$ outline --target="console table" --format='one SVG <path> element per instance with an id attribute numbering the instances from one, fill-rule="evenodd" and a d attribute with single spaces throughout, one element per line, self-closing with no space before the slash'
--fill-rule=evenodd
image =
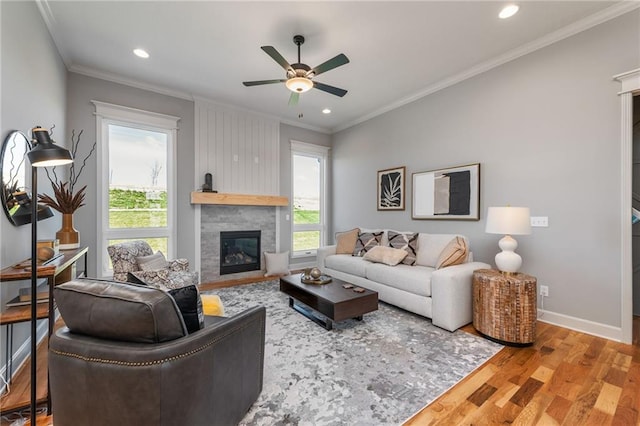
<path id="1" fill-rule="evenodd" d="M 48 336 L 52 335 L 55 319 L 55 308 L 52 289 L 57 285 L 76 278 L 75 269 L 76 264 L 83 258 L 84 266 L 83 273 L 86 275 L 88 247 L 78 249 L 60 250 L 61 256 L 46 265 L 39 267 L 37 273 L 37 278 L 46 278 L 49 290 L 48 302 L 37 303 L 37 319 L 43 319 L 48 318 Z M 29 304 L 24 306 L 7 307 L 0 314 L 0 325 L 7 326 L 5 351 L 6 375 L 9 382 L 12 373 L 13 329 L 13 324 L 31 321 L 31 308 Z M 0 283 L 13 282 L 23 280 L 30 280 L 32 271 L 10 266 L 0 270 Z M 4 413 L 15 411 L 28 407 L 30 403 L 29 394 L 25 392 L 24 399 L 12 398 L 10 394 L 0 400 L 0 411 Z M 46 394 L 38 392 L 38 402 L 47 401 L 47 411 L 50 412 L 50 397 L 47 389 Z"/>
<path id="2" fill-rule="evenodd" d="M 473 324 L 477 331 L 492 340 L 512 346 L 524 346 L 532 344 L 535 340 L 536 334 L 537 308 L 537 281 L 535 277 L 520 273 L 512 274 L 504 274 L 497 270 L 481 269 L 473 272 Z"/>

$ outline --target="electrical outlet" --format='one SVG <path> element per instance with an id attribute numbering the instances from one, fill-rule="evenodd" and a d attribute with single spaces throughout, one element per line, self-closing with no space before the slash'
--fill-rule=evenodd
<path id="1" fill-rule="evenodd" d="M 540 287 L 540 295 L 543 297 L 548 297 L 549 295 L 549 290 L 548 286 L 542 285 Z"/>
<path id="2" fill-rule="evenodd" d="M 530 218 L 530 222 L 532 227 L 547 227 L 549 226 L 548 221 L 548 217 L 544 216 L 542 217 L 532 217 Z"/>

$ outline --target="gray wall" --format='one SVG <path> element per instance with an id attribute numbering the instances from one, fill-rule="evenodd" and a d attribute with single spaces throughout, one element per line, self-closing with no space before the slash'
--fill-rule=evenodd
<path id="1" fill-rule="evenodd" d="M 293 200 L 291 176 L 292 174 L 291 165 L 291 149 L 290 140 L 323 146 L 331 147 L 331 136 L 326 134 L 315 131 L 284 124 L 280 124 L 280 194 L 289 198 L 289 206 L 279 208 L 279 216 L 280 252 L 291 251 L 292 243 L 291 225 Z M 332 185 L 331 180 L 332 173 L 331 158 L 331 150 L 327 166 L 328 186 L 328 191 L 329 195 L 327 202 L 329 203 L 327 211 L 331 212 L 331 189 Z M 295 268 L 297 264 L 315 263 L 315 257 L 301 257 L 289 260 L 291 267 Z M 328 229 L 331 230 L 331 214 L 329 213 L 327 223 Z M 291 220 L 285 219 L 288 214 Z"/>
<path id="2" fill-rule="evenodd" d="M 194 106 L 193 102 L 74 73 L 69 73 L 68 77 L 67 128 L 79 130 L 84 128 L 83 143 L 93 143 L 96 139 L 96 129 L 95 108 L 91 100 L 100 101 L 160 113 L 181 117 L 177 134 L 177 253 L 177 257 L 186 258 L 195 263 L 194 209 L 190 203 L 190 192 L 195 189 L 193 170 L 194 160 Z M 96 276 L 96 252 L 97 224 L 95 220 L 97 214 L 96 173 L 96 158 L 94 154 L 88 161 L 87 166 L 80 179 L 79 185 L 88 185 L 86 204 L 75 215 L 75 225 L 80 233 L 81 244 L 90 246 L 89 276 Z"/>
<path id="3" fill-rule="evenodd" d="M 47 127 L 56 126 L 53 137 L 58 144 L 66 146 L 65 116 L 66 70 L 45 26 L 40 14 L 34 2 L 0 2 L 1 42 L 1 102 L 0 125 L 2 140 L 13 130 L 19 130 L 30 136 L 30 129 L 36 125 L 41 125 Z M 0 266 L 5 267 L 30 257 L 31 225 L 15 227 L 7 220 L 4 214 L 0 212 Z M 53 238 L 61 223 L 60 215 L 56 213 L 55 217 L 38 222 L 38 239 Z M 3 303 L 16 296 L 19 288 L 29 286 L 28 280 L 12 283 L 3 283 L 0 287 L 0 298 Z M 18 349 L 29 336 L 29 323 L 21 323 L 14 326 L 14 350 Z M 51 193 L 45 173 L 39 172 L 39 193 L 47 192 Z M 6 327 L 2 327 L 0 340 L 4 345 Z M 0 363 L 4 366 L 4 350 L 2 350 Z"/>
<path id="4" fill-rule="evenodd" d="M 484 234 L 486 207 L 504 205 L 529 206 L 533 216 L 549 216 L 549 228 L 534 228 L 532 235 L 517 237 L 524 261 L 521 271 L 537 276 L 539 284 L 549 285 L 550 296 L 544 302 L 545 310 L 620 328 L 621 291 L 620 188 L 620 103 L 617 93 L 621 86 L 612 79 L 613 75 L 637 68 L 640 64 L 639 11 L 634 11 L 417 101 L 334 135 L 333 146 L 333 213 L 334 231 L 360 227 L 383 227 L 439 233 L 457 232 L 469 236 L 476 259 L 492 263 L 500 236 Z M 465 164 L 481 162 L 481 220 L 477 222 L 451 221 L 415 221 L 411 219 L 411 196 L 404 212 L 377 212 L 376 207 L 376 170 L 406 165 L 408 177 L 407 193 L 411 194 L 411 173 Z"/>

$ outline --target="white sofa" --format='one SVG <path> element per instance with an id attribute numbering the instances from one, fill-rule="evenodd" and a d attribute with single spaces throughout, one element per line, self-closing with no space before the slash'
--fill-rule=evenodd
<path id="1" fill-rule="evenodd" d="M 318 266 L 325 274 L 377 292 L 380 300 L 426 317 L 431 318 L 434 325 L 450 331 L 454 331 L 472 321 L 472 275 L 474 270 L 490 268 L 486 263 L 472 261 L 472 256 L 470 252 L 465 263 L 439 269 L 435 269 L 440 253 L 456 235 L 448 234 L 434 234 L 420 233 L 418 237 L 416 264 L 411 266 L 403 264 L 391 266 L 381 263 L 374 263 L 357 256 L 346 254 L 336 254 L 336 245 L 321 247 L 317 255 Z M 387 245 L 387 230 L 385 230 L 380 245 Z"/>

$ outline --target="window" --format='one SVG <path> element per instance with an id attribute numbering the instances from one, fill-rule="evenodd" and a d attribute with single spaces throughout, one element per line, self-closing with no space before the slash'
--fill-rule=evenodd
<path id="1" fill-rule="evenodd" d="M 146 240 L 154 251 L 162 251 L 167 258 L 175 258 L 175 151 L 176 129 L 178 118 L 94 101 L 96 106 L 98 137 L 98 204 L 98 263 L 101 267 L 101 276 L 112 276 L 112 267 L 106 249 L 109 245 L 129 240 Z"/>
<path id="2" fill-rule="evenodd" d="M 326 164 L 329 148 L 299 142 L 291 141 L 292 163 L 292 195 L 293 200 L 292 207 L 292 256 L 297 257 L 315 255 L 317 248 L 326 244 L 326 202 L 325 198 L 326 184 Z"/>

